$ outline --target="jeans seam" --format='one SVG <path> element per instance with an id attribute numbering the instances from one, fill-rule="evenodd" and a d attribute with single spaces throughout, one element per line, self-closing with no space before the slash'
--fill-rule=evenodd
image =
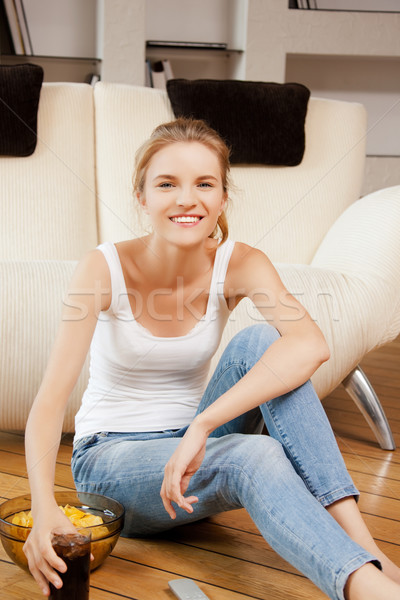
<path id="1" fill-rule="evenodd" d="M 310 492 L 314 497 L 318 497 L 316 491 L 311 484 L 310 479 L 307 473 L 299 462 L 297 456 L 293 451 L 292 446 L 289 442 L 287 437 L 276 418 L 272 407 L 265 403 L 266 406 L 278 432 L 280 437 L 280 440 L 284 448 L 290 455 L 291 460 L 292 464 L 295 463 L 301 474 L 301 477 Z"/>
<path id="2" fill-rule="evenodd" d="M 216 379 L 215 383 L 212 389 L 213 390 L 209 390 L 209 394 L 213 395 L 215 390 L 221 379 L 223 375 L 225 375 L 228 370 L 234 366 L 239 366 L 244 367 L 248 372 L 248 364 L 241 360 L 236 360 L 226 364 Z"/>
<path id="3" fill-rule="evenodd" d="M 305 546 L 309 550 L 310 554 L 317 556 L 330 571 L 336 578 L 336 571 L 332 567 L 331 563 L 326 561 L 326 559 L 320 555 L 316 554 L 312 546 L 308 546 L 305 539 L 301 538 L 296 534 L 290 528 L 283 524 L 272 515 L 268 509 L 268 507 L 264 507 L 268 515 L 271 520 L 280 527 L 285 529 L 288 534 L 289 534 L 299 542 Z M 256 481 L 252 482 L 251 478 L 246 473 L 242 467 L 241 469 L 241 473 L 248 483 L 258 487 L 258 483 Z M 336 587 L 336 581 L 335 584 Z"/>
<path id="4" fill-rule="evenodd" d="M 259 487 L 258 481 L 253 481 L 248 475 L 243 466 L 234 464 L 229 465 L 222 465 L 219 467 L 219 471 L 226 471 L 230 475 L 233 469 L 238 472 L 239 476 L 243 477 L 248 485 L 250 487 L 254 485 L 254 487 Z M 312 547 L 307 545 L 304 539 L 297 536 L 291 529 L 284 525 L 273 516 L 268 508 L 268 506 L 264 506 L 264 509 L 268 515 L 269 519 L 273 520 L 273 522 L 281 527 L 284 527 L 285 530 L 299 542 L 307 546 L 308 550 L 315 555 L 315 553 Z M 329 568 L 331 572 L 335 574 L 335 572 L 332 568 L 331 564 L 324 559 L 323 559 L 323 563 Z M 239 500 L 241 506 L 245 508 L 243 500 Z M 206 471 L 210 469 L 209 467 L 205 467 L 202 471 Z M 236 493 L 238 493 L 239 498 L 239 493 L 236 489 Z M 229 484 L 227 487 L 229 490 Z M 318 555 L 320 559 L 322 558 Z"/>
<path id="5" fill-rule="evenodd" d="M 344 591 L 345 586 L 349 576 L 362 566 L 370 562 L 378 563 L 379 567 L 378 568 L 382 569 L 381 564 L 374 556 L 365 551 L 364 550 L 361 554 L 347 562 L 336 574 L 335 586 L 335 590 L 338 600 L 345 600 Z M 345 576 L 345 582 L 343 580 Z"/>
<path id="6" fill-rule="evenodd" d="M 324 508 L 327 508 L 333 504 L 338 501 L 346 498 L 353 497 L 357 503 L 359 494 L 357 489 L 356 489 L 342 487 L 337 489 L 332 493 L 326 494 L 322 496 L 315 496 L 316 498 Z"/>

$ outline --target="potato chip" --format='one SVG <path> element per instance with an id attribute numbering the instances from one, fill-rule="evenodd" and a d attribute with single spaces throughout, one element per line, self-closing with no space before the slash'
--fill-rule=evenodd
<path id="1" fill-rule="evenodd" d="M 59 505 L 59 507 L 63 512 L 76 527 L 89 527 L 103 524 L 103 519 L 99 516 L 94 515 L 83 511 L 68 504 L 64 507 Z M 11 523 L 19 526 L 32 527 L 33 523 L 33 520 L 31 512 L 22 511 L 12 516 Z"/>

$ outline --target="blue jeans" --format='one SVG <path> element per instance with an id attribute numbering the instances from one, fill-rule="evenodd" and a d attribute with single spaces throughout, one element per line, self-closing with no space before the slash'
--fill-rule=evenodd
<path id="1" fill-rule="evenodd" d="M 332 599 L 344 600 L 343 590 L 349 574 L 368 562 L 380 563 L 374 557 L 349 538 L 324 507 L 335 501 L 358 493 L 347 471 L 327 418 L 311 382 L 307 382 L 291 392 L 269 401 L 215 430 L 208 440 L 204 461 L 190 482 L 186 495 L 196 495 L 199 499 L 192 515 L 177 507 L 177 518 L 173 521 L 164 509 L 160 496 L 164 468 L 186 430 L 140 433 L 123 433 L 103 432 L 78 440 L 74 445 L 72 468 L 77 490 L 102 494 L 115 498 L 125 506 L 126 516 L 123 534 L 127 536 L 147 536 L 221 512 L 245 507 L 266 540 L 280 555 L 308 577 Z M 197 408 L 200 413 L 248 372 L 279 335 L 273 327 L 263 324 L 249 327 L 238 333 L 227 346 Z M 259 434 L 265 422 L 269 436 Z"/>

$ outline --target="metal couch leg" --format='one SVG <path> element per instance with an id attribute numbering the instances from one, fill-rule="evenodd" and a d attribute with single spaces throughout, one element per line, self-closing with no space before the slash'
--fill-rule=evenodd
<path id="1" fill-rule="evenodd" d="M 390 427 L 381 404 L 374 390 L 367 377 L 361 368 L 358 365 L 342 382 L 347 392 L 354 401 L 374 433 L 381 448 L 387 450 L 393 450 L 396 448 Z"/>

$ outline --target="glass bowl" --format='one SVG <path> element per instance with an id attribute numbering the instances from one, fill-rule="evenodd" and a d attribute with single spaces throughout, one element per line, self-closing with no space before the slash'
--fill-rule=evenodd
<path id="1" fill-rule="evenodd" d="M 92 541 L 91 548 L 94 559 L 91 563 L 91 571 L 101 565 L 113 549 L 118 539 L 124 523 L 124 507 L 117 501 L 102 495 L 83 492 L 68 491 L 54 493 L 57 504 L 63 506 L 69 504 L 82 510 L 102 517 L 103 524 L 86 528 L 92 533 Z M 0 505 L 0 535 L 3 546 L 9 557 L 21 568 L 29 572 L 27 560 L 22 548 L 32 528 L 11 524 L 12 515 L 21 511 L 29 511 L 31 507 L 31 496 L 27 494 L 6 501 Z"/>

